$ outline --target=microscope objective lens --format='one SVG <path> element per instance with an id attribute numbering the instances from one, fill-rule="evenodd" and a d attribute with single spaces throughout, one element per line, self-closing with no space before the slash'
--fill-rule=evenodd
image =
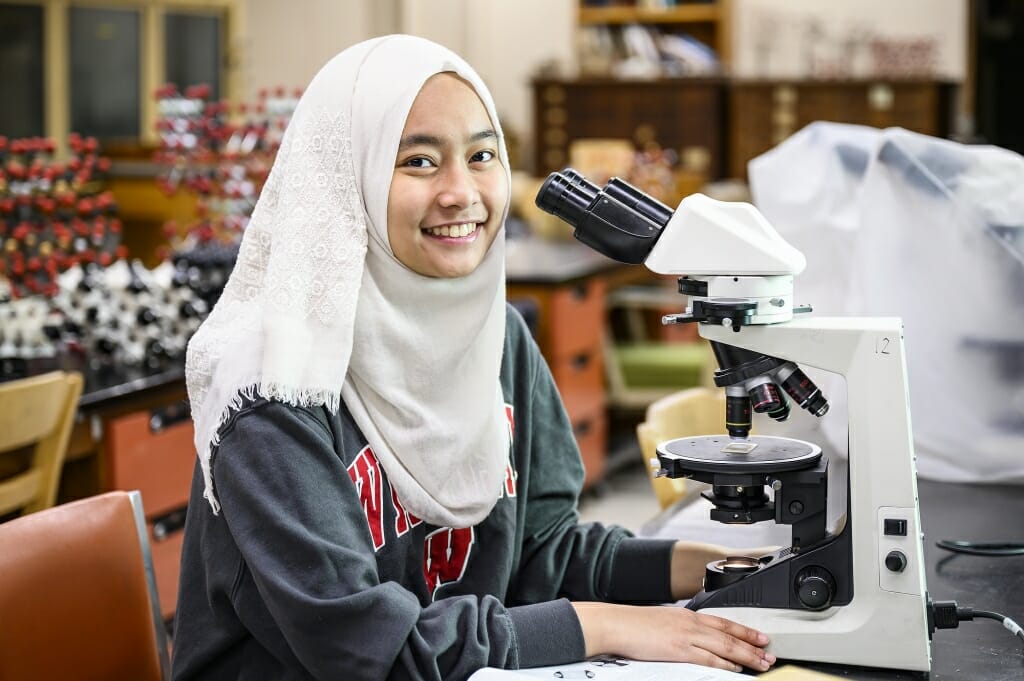
<path id="1" fill-rule="evenodd" d="M 759 413 L 769 413 L 781 407 L 781 402 L 779 390 L 774 383 L 763 383 L 756 386 L 749 391 L 749 395 L 753 411 Z"/>
<path id="2" fill-rule="evenodd" d="M 828 411 L 829 407 L 828 402 L 815 383 L 797 367 L 782 383 L 782 387 L 798 405 L 818 417 L 824 416 Z"/>
<path id="3" fill-rule="evenodd" d="M 726 395 L 726 425 L 728 434 L 735 439 L 746 439 L 752 426 L 751 399 L 745 395 Z"/>

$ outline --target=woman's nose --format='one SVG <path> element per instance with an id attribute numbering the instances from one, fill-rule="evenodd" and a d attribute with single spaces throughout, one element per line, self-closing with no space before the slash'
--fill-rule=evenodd
<path id="1" fill-rule="evenodd" d="M 438 198 L 440 204 L 444 207 L 467 207 L 476 203 L 480 200 L 480 192 L 469 168 L 460 166 L 451 168 L 442 176 L 442 183 Z"/>

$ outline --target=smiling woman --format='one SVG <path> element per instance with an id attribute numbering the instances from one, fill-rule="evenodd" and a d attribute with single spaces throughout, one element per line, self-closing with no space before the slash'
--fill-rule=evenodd
<path id="1" fill-rule="evenodd" d="M 668 602 L 695 591 L 707 562 L 726 557 L 724 548 L 634 538 L 623 528 L 579 523 L 576 508 L 583 477 L 579 450 L 553 380 L 520 316 L 505 302 L 503 223 L 508 209 L 510 173 L 502 132 L 489 91 L 472 68 L 448 49 L 411 36 L 389 36 L 354 45 L 323 66 L 299 102 L 241 245 L 239 258 L 219 302 L 188 346 L 187 375 L 199 454 L 185 530 L 173 666 L 173 679 L 463 679 L 484 666 L 515 668 L 574 661 L 599 653 L 765 669 L 773 661 L 759 632 L 682 608 L 643 608 L 621 604 Z"/>

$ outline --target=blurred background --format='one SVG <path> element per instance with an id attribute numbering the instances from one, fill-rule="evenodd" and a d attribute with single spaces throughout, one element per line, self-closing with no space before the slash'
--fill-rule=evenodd
<path id="1" fill-rule="evenodd" d="M 508 226 L 508 297 L 523 313 L 555 375 L 579 441 L 587 472 L 585 512 L 636 527 L 672 499 L 651 494 L 637 432 L 651 403 L 683 389 L 711 385 L 711 355 L 692 327 L 661 327 L 660 316 L 686 307 L 673 285 L 638 267 L 619 266 L 573 242 L 569 228 L 532 207 L 545 174 L 571 165 L 596 182 L 621 176 L 672 207 L 695 191 L 720 199 L 751 200 L 748 163 L 819 121 L 908 130 L 938 139 L 1024 152 L 1024 93 L 1018 72 L 1024 61 L 1024 3 L 993 0 L 413 0 L 0 0 L 0 379 L 13 381 L 54 368 L 82 372 L 87 380 L 70 431 L 54 501 L 66 501 L 109 489 L 143 489 L 166 611 L 175 601 L 177 550 L 194 455 L 183 381 L 183 354 L 188 338 L 216 301 L 296 100 L 319 67 L 340 50 L 369 37 L 398 32 L 430 37 L 462 54 L 490 84 L 507 136 L 514 173 L 513 210 Z M 0 458 L 0 478 L 30 460 Z"/>

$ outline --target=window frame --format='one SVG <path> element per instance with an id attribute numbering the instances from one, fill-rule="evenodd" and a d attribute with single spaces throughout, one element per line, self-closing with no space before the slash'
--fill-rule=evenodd
<path id="1" fill-rule="evenodd" d="M 140 93 L 139 110 L 140 136 L 133 144 L 104 146 L 104 154 L 110 156 L 131 156 L 147 154 L 160 144 L 155 127 L 158 115 L 154 92 L 166 82 L 165 46 L 166 42 L 164 18 L 167 12 L 190 12 L 218 15 L 222 20 L 222 49 L 220 69 L 221 98 L 234 103 L 241 101 L 242 85 L 239 52 L 244 43 L 242 34 L 243 18 L 242 3 L 237 0 L 0 0 L 1 5 L 43 6 L 43 130 L 45 135 L 55 140 L 59 156 L 66 156 L 71 120 L 70 60 L 69 32 L 71 7 L 138 10 L 140 20 Z"/>

